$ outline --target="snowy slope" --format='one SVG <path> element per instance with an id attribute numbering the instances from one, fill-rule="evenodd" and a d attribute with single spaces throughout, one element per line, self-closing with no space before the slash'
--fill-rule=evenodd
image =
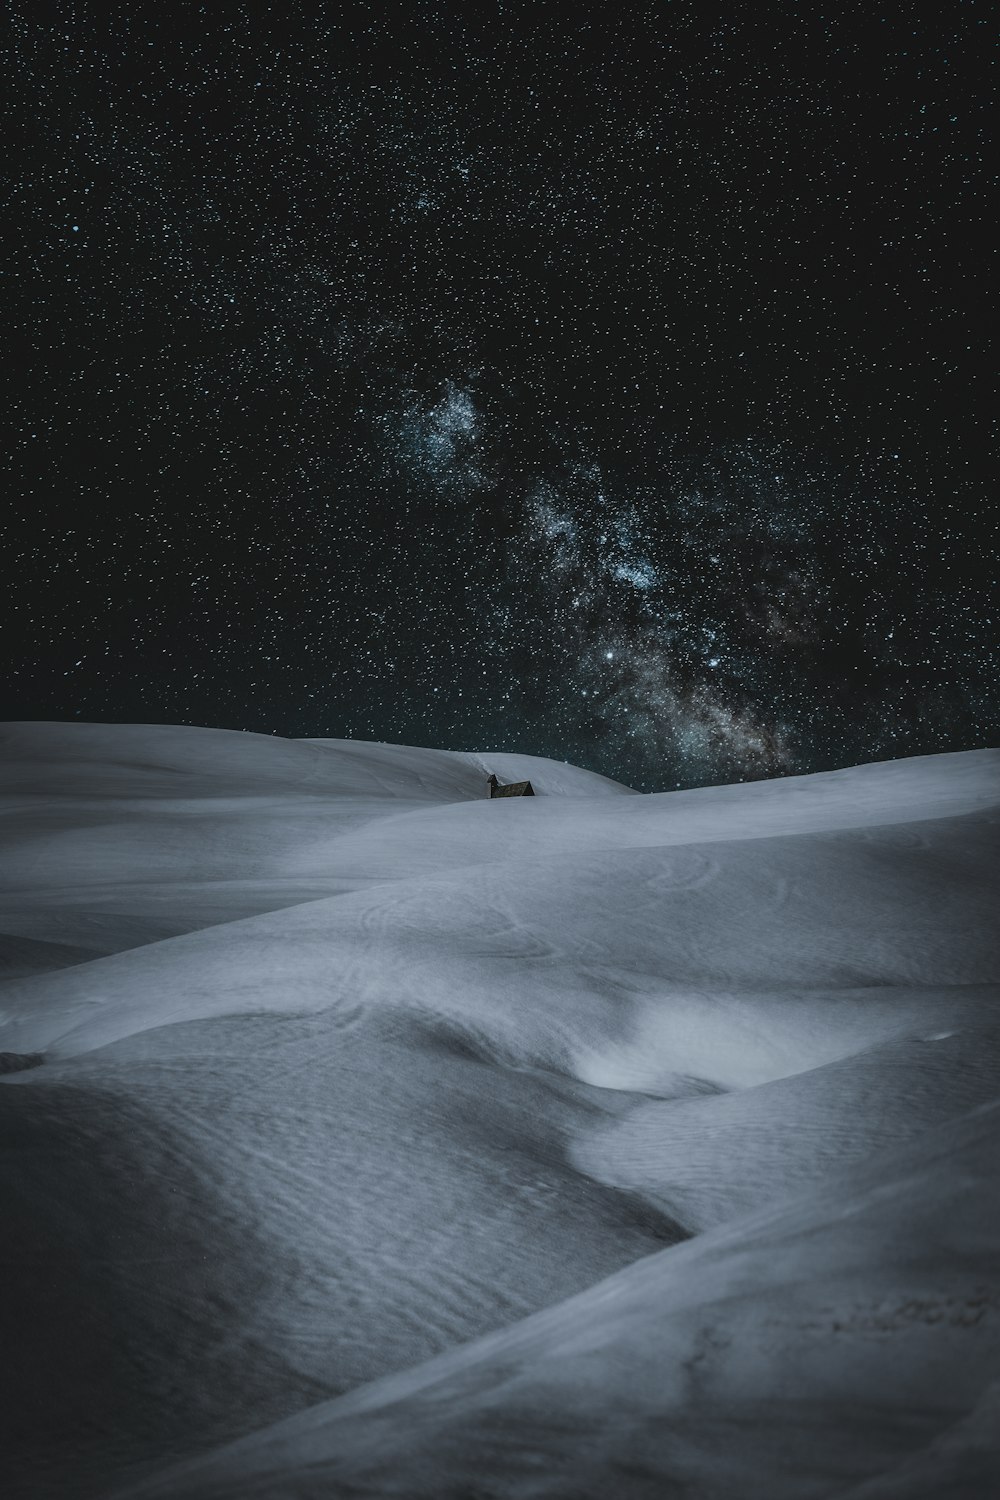
<path id="1" fill-rule="evenodd" d="M 0 925 L 10 978 L 0 988 L 0 1054 L 44 1064 L 4 1075 L 0 1096 L 4 1197 L 12 1215 L 4 1346 L 25 1351 L 6 1405 L 18 1441 L 16 1494 L 101 1496 L 146 1476 L 156 1495 L 660 1495 L 681 1484 L 694 1496 L 905 1495 L 909 1461 L 937 1442 L 944 1474 L 981 1473 L 995 1324 L 996 1198 L 988 1168 L 998 1084 L 1000 753 L 925 757 L 755 785 L 641 796 L 577 768 L 536 759 L 164 727 L 37 724 L 3 729 L 5 854 L 0 862 Z M 486 800 L 487 772 L 534 782 L 535 800 Z M 190 1460 L 247 1433 L 239 1449 Z"/>
<path id="2" fill-rule="evenodd" d="M 332 872 L 328 856 L 330 841 L 386 813 L 481 796 L 482 776 L 439 752 L 337 743 L 323 747 L 262 736 L 168 726 L 21 724 L 0 728 L 0 807 L 5 835 L 0 856 L 0 974 L 42 970 L 341 890 L 345 883 Z"/>
<path id="3" fill-rule="evenodd" d="M 995 1493 L 999 1466 L 1000 1287 L 995 1270 L 1000 1220 L 995 1168 L 1000 1152 L 1000 1105 L 991 1105 L 786 1203 L 639 1262 L 576 1297 L 496 1335 L 325 1405 L 128 1493 L 138 1499 L 181 1495 L 193 1500 L 376 1494 L 435 1500 L 493 1495 L 595 1500 L 613 1496 L 720 1495 L 756 1500 L 797 1500 L 816 1494 L 863 1500 L 882 1495 L 984 1498 Z"/>
<path id="4" fill-rule="evenodd" d="M 483 802 L 488 771 L 475 756 L 416 748 L 341 741 L 287 741 L 265 736 L 171 726 L 58 725 L 42 723 L 0 727 L 0 809 L 5 835 L 0 853 L 0 979 L 48 970 L 213 924 L 331 894 L 381 877 L 376 856 L 331 860 L 332 842 L 358 831 L 365 851 L 365 830 L 388 817 L 430 811 L 430 827 L 445 805 Z M 488 763 L 504 781 L 530 775 L 545 796 L 635 794 L 588 771 L 524 756 L 498 755 Z"/>

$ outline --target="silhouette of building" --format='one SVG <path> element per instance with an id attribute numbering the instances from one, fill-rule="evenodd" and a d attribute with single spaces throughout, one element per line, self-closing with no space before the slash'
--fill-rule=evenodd
<path id="1" fill-rule="evenodd" d="M 508 784 L 500 784 L 495 774 L 490 774 L 487 784 L 488 789 L 487 794 L 490 798 L 500 797 L 535 796 L 531 782 L 527 780 Z"/>

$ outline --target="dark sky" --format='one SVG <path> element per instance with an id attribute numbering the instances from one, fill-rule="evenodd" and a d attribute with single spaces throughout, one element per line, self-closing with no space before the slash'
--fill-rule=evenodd
<path id="1" fill-rule="evenodd" d="M 13 353 L 7 415 L 13 426 L 7 717 L 176 722 L 470 748 L 517 749 L 576 761 L 646 789 L 731 780 L 996 742 L 995 485 L 989 352 L 994 205 L 988 198 L 986 62 L 996 19 L 987 4 L 637 4 L 11 4 L 3 143 L 14 177 L 5 212 L 4 322 Z"/>

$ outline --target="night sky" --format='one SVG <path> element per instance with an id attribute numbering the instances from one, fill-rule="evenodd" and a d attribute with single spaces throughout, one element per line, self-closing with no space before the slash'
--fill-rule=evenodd
<path id="1" fill-rule="evenodd" d="M 993 239 L 986 67 L 996 16 L 986 4 L 611 4 L 201 5 L 8 4 L 5 314 L 11 431 L 6 717 L 164 722 L 534 753 L 578 762 L 647 790 L 758 777 L 997 742 L 995 528 L 989 292 Z"/>

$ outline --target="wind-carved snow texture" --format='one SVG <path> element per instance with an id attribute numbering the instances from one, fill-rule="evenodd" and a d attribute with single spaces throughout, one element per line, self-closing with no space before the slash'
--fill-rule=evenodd
<path id="1" fill-rule="evenodd" d="M 3 985 L 0 991 L 5 1495 L 39 1497 L 530 1497 L 907 1500 L 994 1494 L 1000 1485 L 1000 1121 L 997 885 L 1000 754 L 981 750 L 748 785 L 643 797 L 575 767 L 515 755 L 472 755 L 352 742 L 298 742 L 200 729 L 39 724 L 4 729 Z M 487 772 L 534 783 L 535 800 L 485 798 Z"/>

